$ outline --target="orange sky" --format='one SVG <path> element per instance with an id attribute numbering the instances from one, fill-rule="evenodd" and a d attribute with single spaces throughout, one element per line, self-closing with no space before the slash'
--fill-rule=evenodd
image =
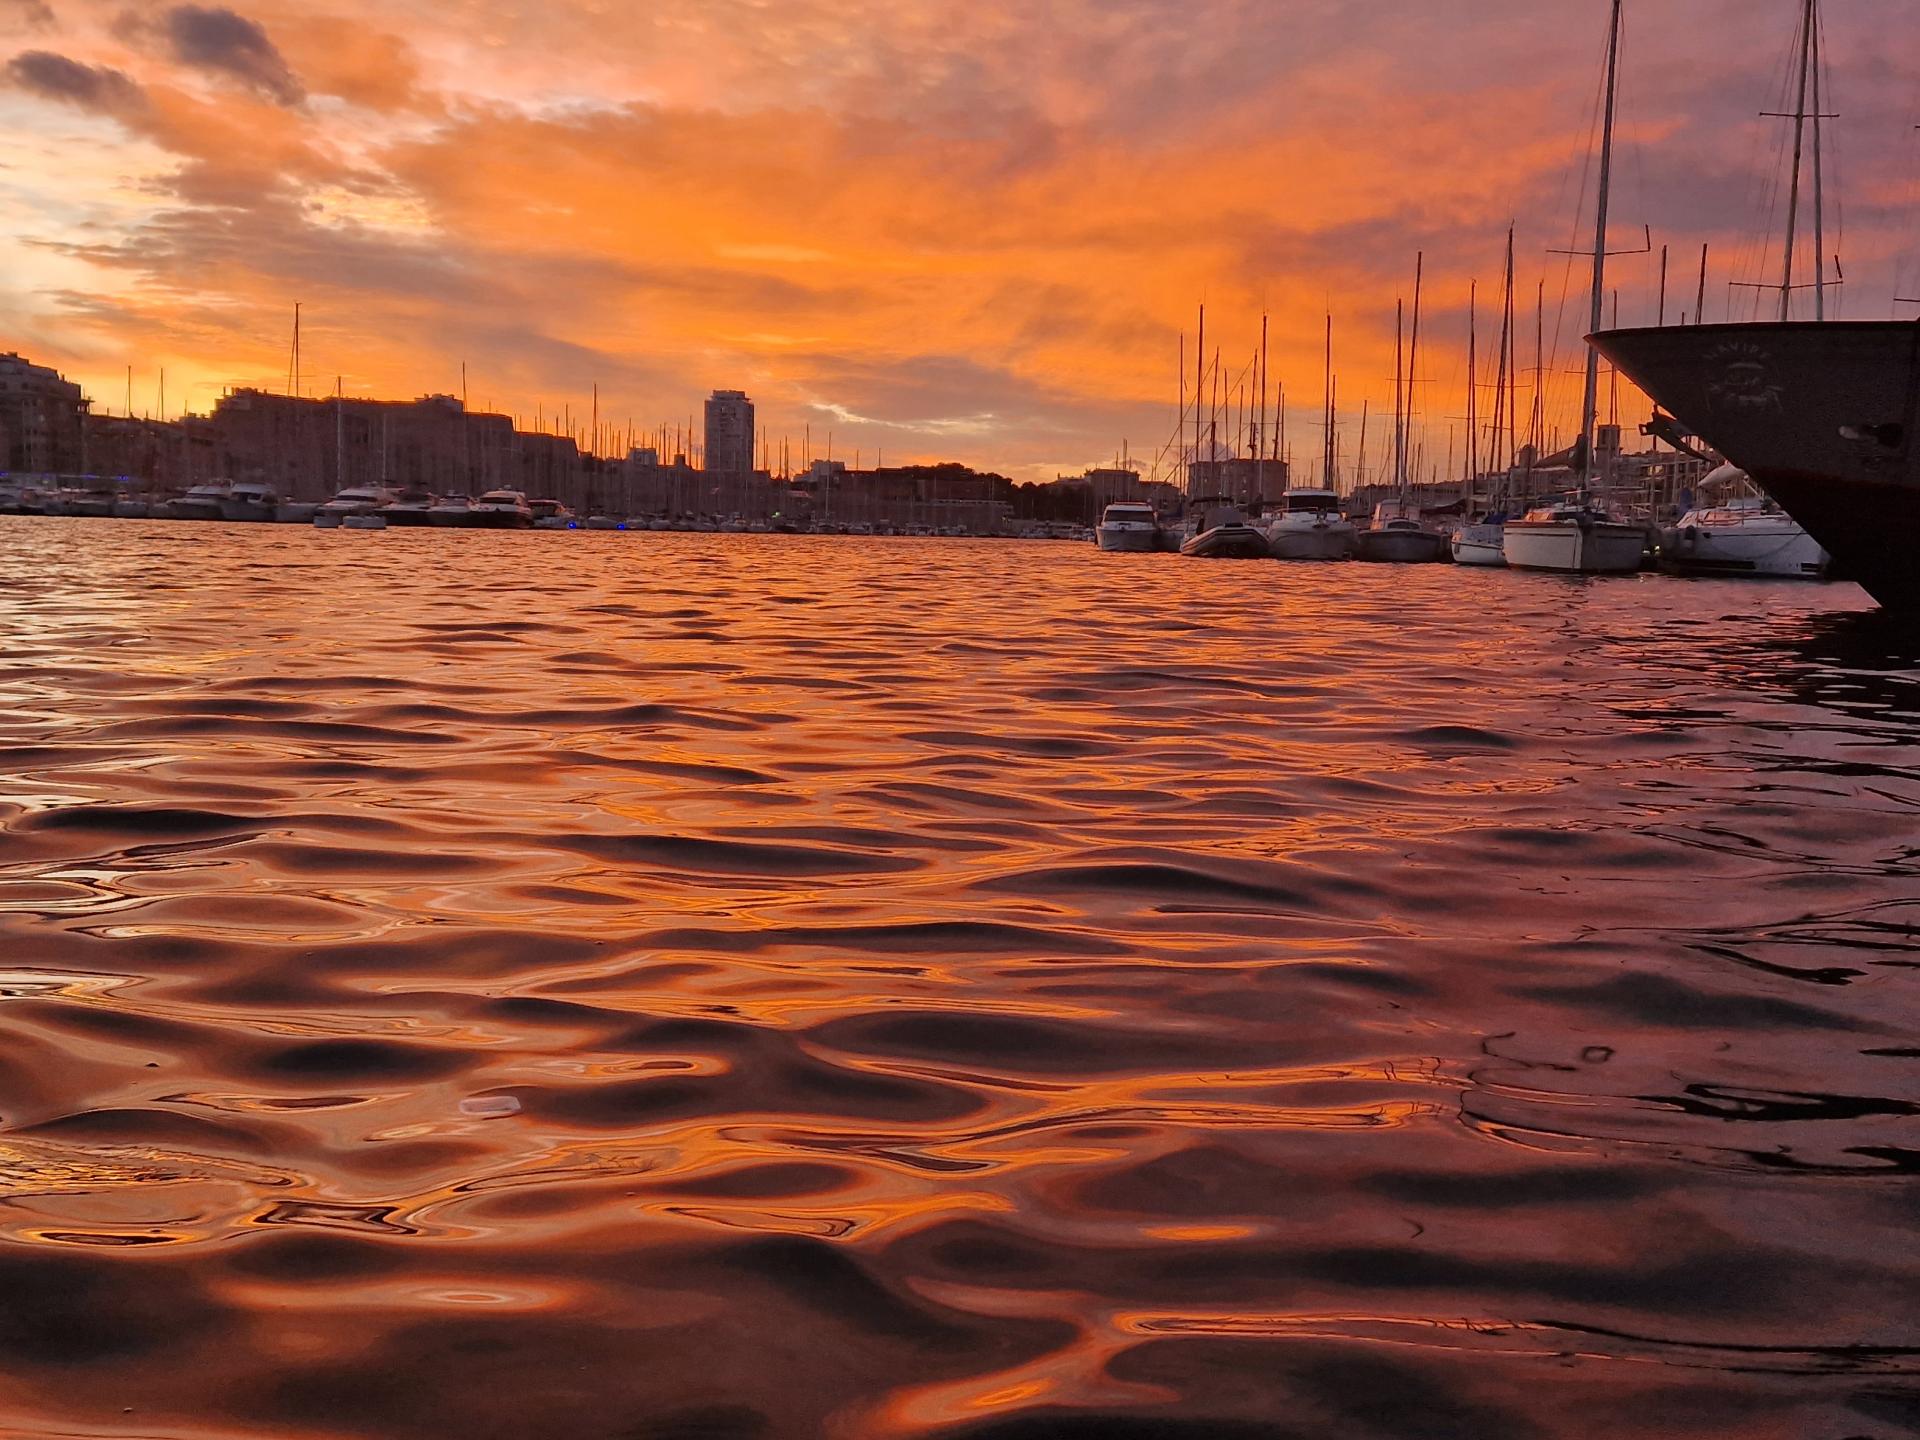
<path id="1" fill-rule="evenodd" d="M 1173 429 L 1178 338 L 1203 298 L 1229 374 L 1240 372 L 1267 308 L 1296 460 L 1318 456 L 1322 314 L 1332 308 L 1348 466 L 1362 405 L 1391 412 L 1393 307 L 1424 248 L 1428 281 L 1419 398 L 1431 464 L 1464 432 L 1467 283 L 1480 281 L 1483 323 L 1494 327 L 1504 226 L 1514 219 L 1529 353 L 1535 283 L 1546 280 L 1551 409 L 1562 427 L 1576 398 L 1585 271 L 1548 251 L 1574 243 L 1606 21 L 1604 0 L 1202 0 L 912 0 L 236 0 L 232 7 L 92 0 L 0 0 L 0 345 L 60 366 L 117 412 L 133 365 L 136 410 L 153 410 L 164 364 L 168 410 L 209 408 L 224 383 L 285 384 L 292 305 L 304 303 L 307 385 L 389 397 L 458 389 L 464 360 L 473 401 L 520 415 L 586 408 L 598 382 L 603 417 L 645 427 L 686 418 L 713 386 L 748 389 L 773 435 L 832 432 L 835 455 L 959 459 L 1029 479 L 1081 468 L 1120 448 L 1151 459 Z M 1751 316 L 1757 297 L 1726 283 L 1778 271 L 1778 121 L 1798 6 L 1791 0 L 1629 0 L 1614 245 L 1632 248 L 1651 225 L 1655 254 L 1614 261 L 1623 322 L 1653 318 L 1659 245 L 1672 246 L 1669 311 L 1692 309 L 1701 242 L 1714 246 L 1708 317 Z M 1920 294 L 1915 134 L 1920 42 L 1908 0 L 1847 0 L 1826 7 L 1835 148 L 1827 176 L 1845 211 L 1828 229 L 1847 269 L 1842 314 L 1913 314 L 1892 297 Z"/>

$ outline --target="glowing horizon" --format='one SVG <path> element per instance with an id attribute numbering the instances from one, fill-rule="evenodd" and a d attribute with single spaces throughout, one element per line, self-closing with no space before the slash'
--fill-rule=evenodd
<path id="1" fill-rule="evenodd" d="M 1067 3 L 1036 13 L 984 5 L 669 0 L 635 16 L 589 1 L 249 1 L 128 12 L 107 0 L 0 0 L 0 124 L 13 141 L 0 176 L 0 346 L 60 368 L 115 414 L 135 366 L 135 411 L 152 410 L 163 365 L 169 409 L 207 410 L 223 385 L 285 388 L 293 304 L 302 303 L 306 390 L 392 398 L 459 392 L 524 424 L 600 393 L 602 418 L 641 429 L 684 420 L 714 387 L 748 390 L 774 440 L 832 430 L 835 455 L 958 460 L 1026 480 L 1079 470 L 1127 449 L 1148 463 L 1171 434 L 1200 301 L 1229 377 L 1252 355 L 1266 311 L 1295 462 L 1318 456 L 1323 315 L 1333 313 L 1345 461 L 1351 465 L 1361 407 L 1390 414 L 1395 298 L 1410 297 L 1415 252 L 1426 252 L 1418 406 L 1433 467 L 1464 431 L 1468 286 L 1478 282 L 1482 386 L 1490 384 L 1506 226 L 1517 226 L 1518 364 L 1531 371 L 1535 285 L 1545 283 L 1550 422 L 1565 433 L 1576 397 L 1587 282 L 1580 247 L 1605 4 L 1488 4 L 1463 17 L 1345 0 Z M 1777 301 L 1729 282 L 1773 279 L 1781 251 L 1780 120 L 1799 5 L 1700 0 L 1654 8 L 1629 0 L 1612 244 L 1654 250 L 1611 262 L 1623 324 L 1654 319 L 1659 247 L 1670 246 L 1667 316 L 1693 311 L 1700 244 L 1712 245 L 1708 317 L 1744 318 Z M 1885 315 L 1915 292 L 1915 34 L 1894 0 L 1864 0 L 1827 16 L 1829 249 L 1844 254 L 1840 314 Z"/>

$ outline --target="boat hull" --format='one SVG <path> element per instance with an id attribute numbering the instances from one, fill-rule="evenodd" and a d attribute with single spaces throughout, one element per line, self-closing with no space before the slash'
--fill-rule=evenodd
<path id="1" fill-rule="evenodd" d="M 524 530 L 533 528 L 534 523 L 531 516 L 507 511 L 492 511 L 470 510 L 462 523 L 467 528 Z"/>
<path id="2" fill-rule="evenodd" d="M 390 527 L 415 528 L 428 526 L 434 523 L 428 510 L 423 507 L 396 506 L 384 508 L 377 512 Z"/>
<path id="3" fill-rule="evenodd" d="M 1269 550 L 1276 559 L 1293 561 L 1323 561 L 1346 560 L 1353 556 L 1355 545 L 1355 531 L 1352 525 L 1342 523 L 1307 526 L 1276 525 L 1269 532 Z"/>
<path id="4" fill-rule="evenodd" d="M 1157 531 L 1150 528 L 1124 528 L 1103 526 L 1096 529 L 1096 542 L 1100 551 L 1118 553 L 1150 553 L 1160 548 Z"/>
<path id="5" fill-rule="evenodd" d="M 1582 522 L 1558 521 L 1512 521 L 1504 526 L 1503 553 L 1509 568 L 1579 574 L 1629 574 L 1640 570 L 1646 544 L 1646 532 L 1637 526 L 1601 521 Z"/>
<path id="6" fill-rule="evenodd" d="M 1243 559 L 1262 559 L 1270 557 L 1269 543 L 1265 535 L 1249 526 L 1242 524 L 1228 524 L 1214 527 L 1184 541 L 1179 549 L 1182 555 L 1198 558 Z"/>
<path id="7" fill-rule="evenodd" d="M 232 522 L 271 523 L 276 519 L 277 504 L 228 499 L 220 503 L 218 518 Z"/>
<path id="8" fill-rule="evenodd" d="M 1912 559 L 1920 528 L 1920 323 L 1835 321 L 1715 325 L 1605 331 L 1591 342 L 1661 406 L 1752 478 L 1833 557 L 1829 575 L 1857 580 L 1883 607 L 1920 615 L 1920 567 Z"/>
<path id="9" fill-rule="evenodd" d="M 1432 530 L 1363 530 L 1356 535 L 1354 559 L 1374 563 L 1433 563 L 1449 561 L 1448 538 Z"/>
<path id="10" fill-rule="evenodd" d="M 182 498 L 166 502 L 166 513 L 169 518 L 177 520 L 216 521 L 224 518 L 219 502 L 208 500 L 189 500 Z"/>
<path id="11" fill-rule="evenodd" d="M 1506 567 L 1507 563 L 1504 551 L 1504 526 L 1497 524 L 1481 524 L 1463 527 L 1452 535 L 1450 545 L 1453 561 L 1458 564 L 1494 568 Z"/>
<path id="12" fill-rule="evenodd" d="M 1823 579 L 1828 566 L 1828 555 L 1804 529 L 1783 516 L 1774 516 L 1775 524 L 1701 525 L 1684 521 L 1663 536 L 1662 559 L 1666 567 L 1680 574 L 1810 579 Z"/>

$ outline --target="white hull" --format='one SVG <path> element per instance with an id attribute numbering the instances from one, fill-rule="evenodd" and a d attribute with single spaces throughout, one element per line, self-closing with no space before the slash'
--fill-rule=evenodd
<path id="1" fill-rule="evenodd" d="M 1096 529 L 1096 542 L 1100 551 L 1109 552 L 1141 553 L 1152 552 L 1160 548 L 1158 532 L 1150 528 L 1131 526 L 1103 526 Z"/>
<path id="2" fill-rule="evenodd" d="M 1504 551 L 1504 525 L 1483 524 L 1464 527 L 1452 535 L 1451 548 L 1454 561 L 1458 564 L 1486 567 L 1504 567 L 1508 564 Z"/>
<path id="3" fill-rule="evenodd" d="M 1353 555 L 1355 543 L 1355 531 L 1353 525 L 1343 522 L 1309 525 L 1289 525 L 1283 522 L 1271 527 L 1268 533 L 1271 553 L 1280 560 L 1317 561 L 1345 560 Z"/>
<path id="4" fill-rule="evenodd" d="M 1689 524 L 1690 516 L 1664 538 L 1663 557 L 1679 573 L 1709 575 L 1738 575 L 1814 579 L 1823 579 L 1830 559 L 1816 541 L 1785 515 L 1731 525 L 1719 526 Z"/>
<path id="5" fill-rule="evenodd" d="M 1645 546 L 1645 533 L 1640 527 L 1603 521 L 1582 524 L 1569 521 L 1513 521 L 1504 526 L 1503 553 L 1511 568 L 1581 574 L 1625 574 L 1639 571 Z"/>

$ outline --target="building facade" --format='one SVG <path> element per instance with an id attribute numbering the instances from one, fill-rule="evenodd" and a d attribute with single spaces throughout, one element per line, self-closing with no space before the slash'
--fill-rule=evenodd
<path id="1" fill-rule="evenodd" d="M 716 389 L 705 403 L 705 444 L 703 464 L 706 471 L 731 475 L 747 474 L 754 469 L 755 449 L 755 408 L 745 392 Z"/>
<path id="2" fill-rule="evenodd" d="M 6 443 L 0 454 L 0 470 L 42 474 L 78 474 L 86 471 L 86 420 L 90 405 L 78 385 L 64 379 L 56 370 L 31 363 L 15 353 L 0 354 L 0 432 L 4 432 Z"/>

